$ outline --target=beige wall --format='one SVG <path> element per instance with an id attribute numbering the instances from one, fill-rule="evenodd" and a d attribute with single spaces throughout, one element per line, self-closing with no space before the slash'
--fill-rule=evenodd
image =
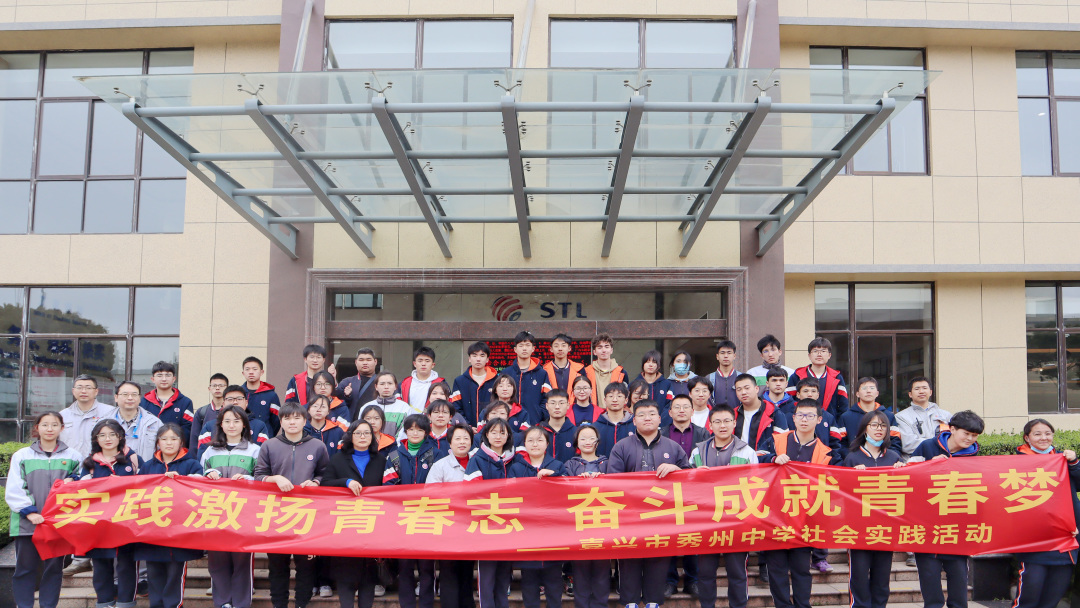
<path id="1" fill-rule="evenodd" d="M 0 23 L 16 23 L 20 24 L 42 22 L 120 20 L 266 16 L 280 16 L 281 0 L 51 0 L 0 0 Z"/>
<path id="2" fill-rule="evenodd" d="M 958 20 L 1010 22 L 1018 23 L 1039 22 L 1059 23 L 1070 22 L 1080 22 L 1080 6 L 1071 1 L 1060 0 L 797 0 L 779 0 L 780 17 L 802 17 L 893 20 Z"/>

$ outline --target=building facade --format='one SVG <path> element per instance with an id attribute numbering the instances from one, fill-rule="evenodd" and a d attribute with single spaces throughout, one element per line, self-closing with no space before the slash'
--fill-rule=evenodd
<path id="1" fill-rule="evenodd" d="M 406 374 L 416 343 L 433 345 L 443 377 L 462 373 L 465 346 L 475 339 L 506 341 L 523 328 L 548 338 L 560 329 L 583 341 L 603 332 L 616 336 L 616 358 L 635 376 L 642 353 L 657 347 L 667 360 L 680 348 L 694 354 L 697 373 L 712 372 L 716 338 L 730 335 L 739 345 L 739 369 L 760 364 L 753 343 L 767 332 L 783 339 L 788 366 L 807 364 L 805 345 L 816 335 L 828 336 L 852 394 L 858 376 L 879 378 L 883 403 L 904 407 L 909 378 L 925 374 L 935 381 L 935 400 L 948 410 L 972 409 L 988 418 L 989 429 L 1016 430 L 1033 415 L 1048 415 L 1064 429 L 1076 426 L 1080 401 L 1080 282 L 1080 258 L 1067 237 L 1080 223 L 1080 84 L 1080 6 L 1070 2 L 857 0 L 587 2 L 582 0 L 446 2 L 206 0 L 119 3 L 0 0 L 0 240 L 7 263 L 0 267 L 0 310 L 4 310 L 0 438 L 23 437 L 26 419 L 70 402 L 70 379 L 91 372 L 106 386 L 128 376 L 146 382 L 155 360 L 178 361 L 180 389 L 204 403 L 206 380 L 216 371 L 240 379 L 240 361 L 250 354 L 266 360 L 268 381 L 281 387 L 302 367 L 300 351 L 307 342 L 325 343 L 346 375 L 357 347 L 373 346 L 387 369 Z M 531 255 L 523 256 L 515 224 L 458 222 L 448 236 L 449 258 L 423 222 L 378 223 L 369 258 L 337 223 L 305 223 L 298 232 L 294 260 L 133 126 L 70 78 L 80 75 L 242 73 L 516 67 L 531 68 L 776 68 L 928 70 L 941 73 L 865 146 L 766 254 L 757 257 L 756 222 L 711 221 L 685 257 L 678 221 L 622 222 L 606 257 L 598 221 L 536 222 L 530 228 Z M 551 175 L 607 160 L 548 161 L 527 164 L 530 175 Z M 447 196 L 446 207 L 481 214 L 493 201 Z M 433 179 L 455 175 L 454 163 L 430 162 Z M 472 131 L 448 124 L 446 137 L 471 137 Z M 532 127 L 532 137 L 577 137 Z M 599 199 L 574 198 L 565 205 L 596 205 Z M 477 96 L 499 92 L 484 81 Z M 663 214 L 639 200 L 641 213 Z M 809 91 L 825 101 L 836 91 Z"/>

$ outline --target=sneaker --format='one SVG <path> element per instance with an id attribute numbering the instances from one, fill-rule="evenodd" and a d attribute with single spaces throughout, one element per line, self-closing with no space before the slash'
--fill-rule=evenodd
<path id="1" fill-rule="evenodd" d="M 646 608 L 659 608 L 659 604 L 657 603 L 647 603 L 646 606 Z"/>
<path id="2" fill-rule="evenodd" d="M 148 597 L 148 582 L 144 580 L 137 583 L 136 592 L 136 597 Z"/>
<path id="3" fill-rule="evenodd" d="M 64 576 L 72 576 L 79 573 L 92 571 L 92 567 L 90 559 L 86 559 L 82 560 L 75 560 L 67 567 L 62 570 Z"/>
<path id="4" fill-rule="evenodd" d="M 319 587 L 319 591 L 318 593 L 319 597 L 333 597 L 333 591 L 331 587 L 327 585 Z"/>
<path id="5" fill-rule="evenodd" d="M 383 597 L 386 593 L 386 588 L 382 585 L 375 585 L 374 590 L 374 595 L 377 597 Z"/>
<path id="6" fill-rule="evenodd" d="M 233 608 L 232 604 L 228 603 L 224 604 L 219 608 Z"/>
<path id="7" fill-rule="evenodd" d="M 415 587 L 414 592 L 414 594 L 417 598 L 419 595 L 419 590 L 420 592 L 419 585 L 418 583 Z"/>
<path id="8" fill-rule="evenodd" d="M 564 588 L 564 594 L 569 597 L 574 597 L 574 583 L 572 577 L 570 577 L 565 581 Z"/>
<path id="9" fill-rule="evenodd" d="M 821 573 L 830 573 L 834 571 L 832 567 L 824 560 L 816 562 L 812 565 L 812 569 L 816 569 Z"/>
<path id="10" fill-rule="evenodd" d="M 669 582 L 665 586 L 664 595 L 665 599 L 669 598 L 677 592 L 677 587 L 675 583 Z"/>
<path id="11" fill-rule="evenodd" d="M 319 587 L 315 586 L 317 587 L 313 587 L 312 592 L 312 597 L 318 596 L 319 594 Z"/>
<path id="12" fill-rule="evenodd" d="M 684 585 L 684 592 L 689 594 L 693 598 L 698 598 L 697 582 L 695 582 Z"/>
<path id="13" fill-rule="evenodd" d="M 639 608 L 639 605 L 636 603 L 629 603 L 625 605 L 624 608 Z"/>
<path id="14" fill-rule="evenodd" d="M 906 566 L 911 567 L 917 567 L 917 565 L 914 553 L 907 553 L 906 560 Z"/>
<path id="15" fill-rule="evenodd" d="M 758 587 L 765 588 L 769 588 L 769 575 L 768 570 L 766 565 L 762 563 L 759 567 L 759 576 Z M 761 559 L 759 556 L 759 560 Z"/>
<path id="16" fill-rule="evenodd" d="M 206 589 L 205 594 L 210 597 L 213 593 L 212 585 Z M 231 604 L 230 606 L 229 604 L 229 608 L 232 608 Z M 220 607 L 225 608 L 225 606 Z"/>

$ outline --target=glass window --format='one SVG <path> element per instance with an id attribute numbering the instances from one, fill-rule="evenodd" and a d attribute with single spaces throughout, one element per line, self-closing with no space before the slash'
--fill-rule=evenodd
<path id="1" fill-rule="evenodd" d="M 503 19 L 482 20 L 346 21 L 329 23 L 326 54 L 326 69 L 364 69 L 465 68 L 503 68 L 512 66 L 512 21 Z"/>
<path id="2" fill-rule="evenodd" d="M 358 21 L 356 22 L 332 22 L 328 28 L 327 56 L 326 60 L 328 69 L 411 69 L 416 67 L 417 33 L 417 25 L 415 21 Z"/>
<path id="3" fill-rule="evenodd" d="M 845 169 L 848 173 L 928 174 L 927 156 L 928 142 L 926 112 L 926 91 L 922 92 L 899 112 L 864 145 Z M 897 49 L 838 47 L 813 47 L 810 51 L 810 67 L 835 69 L 920 70 L 925 69 L 924 49 Z M 817 103 L 837 102 L 836 92 L 815 92 L 812 96 Z"/>
<path id="4" fill-rule="evenodd" d="M 103 102 L 93 103 L 93 124 L 90 175 L 130 175 L 134 174 L 137 128 L 129 120 Z"/>
<path id="5" fill-rule="evenodd" d="M 87 233 L 131 233 L 134 199 L 134 182 L 130 180 L 101 180 L 86 182 L 86 191 L 85 216 L 83 231 Z"/>
<path id="6" fill-rule="evenodd" d="M 1045 53 L 1017 52 L 1016 56 L 1017 66 L 1017 78 L 1018 94 L 1023 95 L 1048 95 L 1047 60 Z"/>
<path id="7" fill-rule="evenodd" d="M 41 234 L 64 234 L 77 233 L 81 231 L 84 181 L 42 181 L 37 184 L 35 200 L 34 232 Z"/>
<path id="8" fill-rule="evenodd" d="M 613 21 L 584 20 L 553 20 L 550 27 L 550 68 L 721 68 L 734 66 L 734 24 L 728 21 L 625 20 Z"/>
<path id="9" fill-rule="evenodd" d="M 159 361 L 165 361 L 173 363 L 177 368 L 177 376 L 180 377 L 179 356 L 179 337 L 151 337 L 141 338 L 137 337 L 132 340 L 132 358 L 130 378 L 143 385 L 148 385 L 152 383 L 152 366 Z"/>
<path id="10" fill-rule="evenodd" d="M 64 407 L 73 401 L 71 390 L 74 377 L 76 347 L 74 339 L 60 339 L 36 338 L 26 340 L 28 347 L 30 368 L 27 386 L 27 406 L 24 416 L 32 418 L 46 411 Z"/>
<path id="11" fill-rule="evenodd" d="M 422 68 L 482 68 L 491 67 L 498 68 L 510 66 L 512 61 L 512 22 L 505 20 L 488 20 L 484 21 L 425 21 L 423 27 L 423 39 Z"/>
<path id="12" fill-rule="evenodd" d="M 0 179 L 14 179 L 29 178 L 31 174 L 31 167 L 34 131 L 35 102 L 11 100 L 9 101 L 0 101 L 0 148 Z M 0 81 L 0 92 L 3 86 Z"/>
<path id="13" fill-rule="evenodd" d="M 0 234 L 23 234 L 27 232 L 30 205 L 30 181 L 22 182 L 0 182 Z"/>
<path id="14" fill-rule="evenodd" d="M 635 68 L 640 67 L 640 48 L 639 31 L 640 25 L 638 21 L 552 21 L 550 27 L 550 68 Z"/>
<path id="15" fill-rule="evenodd" d="M 89 104 L 85 102 L 59 102 L 42 104 L 41 133 L 39 143 L 38 175 L 81 175 L 85 173 L 86 146 Z"/>
<path id="16" fill-rule="evenodd" d="M 135 307 L 134 330 L 136 334 L 178 334 L 180 326 L 180 289 L 175 287 L 147 287 L 135 289 Z"/>
<path id="17" fill-rule="evenodd" d="M 0 94 L 4 97 L 26 97 L 31 98 L 37 96 L 40 61 L 40 55 L 36 53 L 2 53 L 0 57 Z"/>
<path id="18" fill-rule="evenodd" d="M 46 54 L 44 95 L 48 97 L 88 97 L 88 92 L 74 77 L 81 76 L 116 75 L 137 75 L 142 73 L 143 59 L 143 51 L 125 51 L 121 52 L 62 52 Z"/>
<path id="19" fill-rule="evenodd" d="M 645 25 L 645 65 L 651 68 L 709 68 L 734 66 L 734 26 L 729 22 L 690 22 L 668 21 L 647 21 Z"/>
<path id="20" fill-rule="evenodd" d="M 155 142 L 149 138 L 143 137 L 141 175 L 145 177 L 186 177 L 186 169 Z"/>
<path id="21" fill-rule="evenodd" d="M 1080 129 L 1080 53 L 1056 52 L 1025 52 L 1016 53 L 1017 80 L 1022 174 L 1026 176 L 1057 175 L 1080 175 L 1080 147 L 1074 134 Z"/>
<path id="22" fill-rule="evenodd" d="M 1080 410 L 1080 314 L 1080 283 L 1072 282 L 1029 283 L 1026 287 L 1027 356 L 1028 410 L 1031 414 L 1075 411 Z"/>
<path id="23" fill-rule="evenodd" d="M 138 220 L 138 232 L 147 233 L 179 233 L 183 231 L 185 184 L 185 180 L 143 180 L 141 184 Z"/>
<path id="24" fill-rule="evenodd" d="M 1021 152 L 1022 174 L 1026 176 L 1048 176 L 1053 174 L 1052 157 L 1052 147 L 1050 109 L 1050 103 L 1048 99 L 1027 98 L 1020 98 L 1018 102 L 1021 138 L 1020 136 Z"/>
<path id="25" fill-rule="evenodd" d="M 88 374 L 97 379 L 99 386 L 99 401 L 114 403 L 115 384 L 125 378 L 126 364 L 126 339 L 80 339 L 79 344 L 79 359 L 77 375 Z M 103 394 L 108 400 L 102 398 Z"/>
<path id="26" fill-rule="evenodd" d="M 19 396 L 22 376 L 21 355 L 21 336 L 0 336 L 0 418 L 18 418 Z"/>
<path id="27" fill-rule="evenodd" d="M 1057 136 L 1059 156 L 1059 172 L 1068 174 L 1080 173 L 1080 143 L 1076 135 L 1080 130 L 1080 101 L 1058 101 L 1057 106 Z"/>
<path id="28" fill-rule="evenodd" d="M 816 333 L 833 343 L 833 355 L 829 365 L 839 370 L 846 378 L 850 394 L 854 395 L 859 377 L 874 377 L 879 383 L 879 402 L 890 407 L 909 405 L 906 387 L 911 378 L 918 376 L 932 377 L 934 328 L 932 284 L 926 283 L 882 283 L 832 284 L 820 283 L 815 286 Z"/>
<path id="29" fill-rule="evenodd" d="M 193 73 L 193 68 L 194 52 L 190 49 L 184 50 L 174 50 L 150 51 L 147 74 L 188 74 Z"/>
<path id="30" fill-rule="evenodd" d="M 47 287 L 30 289 L 30 332 L 41 334 L 127 334 L 129 288 L 86 287 Z"/>
<path id="31" fill-rule="evenodd" d="M 1053 87 L 1055 96 L 1080 96 L 1080 53 L 1053 53 Z"/>

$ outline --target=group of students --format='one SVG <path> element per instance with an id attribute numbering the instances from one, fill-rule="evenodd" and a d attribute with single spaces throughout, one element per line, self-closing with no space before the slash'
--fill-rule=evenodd
<path id="1" fill-rule="evenodd" d="M 525 331 L 515 338 L 516 362 L 499 372 L 488 365 L 489 347 L 481 341 L 468 347 L 469 368 L 449 384 L 434 371 L 435 352 L 423 346 L 414 353 L 414 372 L 400 384 L 391 372 L 377 372 L 377 356 L 368 348 L 356 353 L 357 375 L 338 382 L 322 348 L 311 344 L 303 352 L 306 369 L 291 379 L 283 406 L 255 356 L 243 360 L 244 385 L 232 385 L 222 373 L 210 377 L 210 403 L 198 409 L 175 388 L 175 367 L 162 361 L 153 367 L 154 388 L 145 393 L 130 380 L 116 387 L 117 408 L 97 401 L 97 383 L 90 375 L 75 378 L 72 406 L 40 415 L 33 423 L 34 443 L 13 455 L 6 491 L 17 555 L 13 586 L 17 608 L 33 608 L 36 586 L 41 608 L 56 608 L 63 574 L 81 569 L 79 561 L 64 571 L 62 557 L 42 561 L 30 539 L 35 526 L 43 521 L 39 511 L 55 481 L 118 475 L 200 475 L 210 480 L 243 479 L 273 483 L 283 492 L 306 486 L 344 487 L 359 496 L 365 487 L 528 477 L 579 476 L 648 471 L 661 478 L 681 469 L 769 463 L 808 462 L 857 468 L 898 467 L 930 459 L 975 456 L 984 422 L 971 410 L 951 414 L 933 403 L 930 380 L 920 377 L 909 382 L 910 407 L 896 414 L 877 403 L 877 380 L 861 377 L 851 403 L 842 375 L 827 365 L 832 349 L 828 339 L 816 338 L 808 347 L 811 364 L 797 370 L 780 366 L 781 344 L 771 335 L 757 343 L 764 363 L 746 373 L 735 370 L 735 343 L 719 341 L 716 372 L 695 376 L 689 352 L 676 352 L 666 378 L 659 351 L 644 354 L 641 373 L 633 382 L 613 357 L 614 340 L 597 335 L 590 366 L 568 360 L 572 339 L 560 333 L 552 343 L 552 360 L 542 365 L 534 355 L 537 339 Z M 396 573 L 402 608 L 432 608 L 437 590 L 444 608 L 475 608 L 474 588 L 481 608 L 507 608 L 512 571 L 519 568 L 525 608 L 540 608 L 542 591 L 550 608 L 560 608 L 564 592 L 572 594 L 577 608 L 606 608 L 613 579 L 610 560 L 535 562 L 354 558 L 269 554 L 270 601 L 275 608 L 288 606 L 290 564 L 295 570 L 295 606 L 304 608 L 315 594 L 330 596 L 336 591 L 342 608 L 370 608 L 388 573 Z M 677 590 L 681 559 L 685 591 L 697 597 L 702 608 L 715 608 L 717 568 L 725 565 L 730 607 L 747 607 L 747 553 L 732 552 L 679 557 L 617 560 L 618 599 L 627 608 L 655 608 Z M 187 563 L 204 552 L 136 543 L 78 556 L 91 561 L 98 608 L 131 608 L 140 592 L 140 563 L 144 563 L 151 608 L 179 608 Z M 830 570 L 824 549 L 802 547 L 761 552 L 761 572 L 778 608 L 810 607 L 811 569 Z M 1021 554 L 1018 608 L 1052 608 L 1067 590 L 1076 556 L 1076 551 Z M 926 608 L 963 608 L 968 600 L 965 557 L 940 554 L 915 554 Z M 247 553 L 211 551 L 207 557 L 216 608 L 251 608 L 253 557 Z M 849 581 L 853 608 L 885 608 L 889 594 L 892 552 L 851 549 Z M 1028 422 L 1018 454 L 1054 453 L 1052 424 L 1041 419 Z M 1065 449 L 1074 509 L 1080 522 L 1080 459 Z M 948 597 L 941 590 L 941 573 L 946 573 Z"/>

